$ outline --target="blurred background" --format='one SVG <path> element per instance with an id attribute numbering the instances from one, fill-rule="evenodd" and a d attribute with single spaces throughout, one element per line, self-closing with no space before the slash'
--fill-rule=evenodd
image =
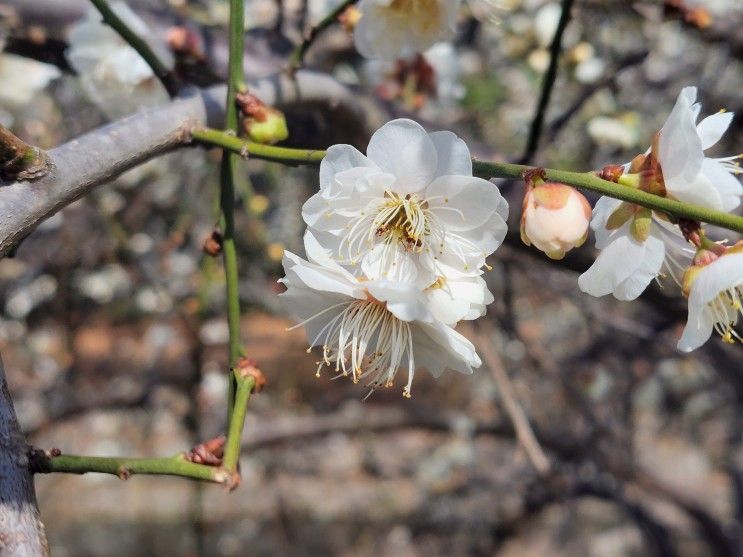
<path id="1" fill-rule="evenodd" d="M 743 555 L 743 350 L 714 339 L 689 356 L 674 348 L 686 317 L 685 303 L 670 280 L 633 303 L 587 297 L 577 290 L 577 277 L 595 257 L 591 242 L 557 265 L 519 242 L 517 232 L 489 261 L 488 283 L 495 296 L 486 330 L 476 323 L 460 330 L 473 340 L 478 327 L 495 349 L 494 365 L 507 372 L 554 470 L 548 477 L 539 477 L 519 447 L 488 366 L 467 377 L 448 371 L 438 381 L 419 373 L 411 401 L 394 389 L 367 395 L 360 385 L 316 377 L 302 330 L 289 332 L 276 297 L 283 249 L 302 253 L 301 203 L 317 190 L 317 171 L 250 160 L 242 163 L 238 218 L 243 318 L 242 339 L 268 378 L 268 389 L 251 400 L 241 461 L 242 485 L 233 493 L 179 479 L 135 477 L 126 482 L 108 476 L 37 476 L 39 504 L 54 556 L 426 555 L 570 556 L 679 555 Z M 203 254 L 201 245 L 217 221 L 218 153 L 193 147 L 144 164 L 61 211 L 23 241 L 14 256 L 0 260 L 0 347 L 21 425 L 34 445 L 94 455 L 165 455 L 182 451 L 223 431 L 227 330 L 222 263 Z M 292 145 L 323 147 L 345 141 L 362 149 L 377 124 L 397 116 L 413 116 L 430 129 L 452 129 L 466 139 L 475 155 L 582 171 L 627 161 L 646 149 L 684 85 L 697 85 L 705 116 L 722 108 L 743 113 L 743 7 L 738 0 L 679 1 L 577 0 L 564 37 L 559 72 L 537 153 L 523 152 L 561 10 L 560 3 L 539 0 L 465 1 L 456 42 L 434 46 L 423 58 L 385 64 L 359 59 L 347 32 L 336 25 L 309 51 L 308 66 L 331 74 L 358 93 L 370 115 L 361 123 L 321 105 L 287 107 Z M 3 52 L 0 56 L 0 121 L 28 142 L 49 148 L 165 97 L 155 80 L 143 80 L 122 98 L 107 94 L 97 75 L 69 52 L 115 40 L 85 32 L 89 6 L 83 1 L 1 0 Z M 248 72 L 253 78 L 279 71 L 303 32 L 338 3 L 331 0 L 247 0 Z M 222 73 L 228 5 L 224 0 L 132 0 L 128 5 L 152 30 L 147 40 L 165 42 L 169 28 L 190 21 L 208 38 L 209 72 L 198 65 L 181 69 L 200 85 L 216 82 Z M 743 144 L 743 120 L 739 116 L 713 154 L 736 155 Z M 517 228 L 520 186 L 502 183 Z"/>

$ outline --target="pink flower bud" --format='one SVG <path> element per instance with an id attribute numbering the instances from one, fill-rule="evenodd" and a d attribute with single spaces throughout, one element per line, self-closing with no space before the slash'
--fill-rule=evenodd
<path id="1" fill-rule="evenodd" d="M 591 207 L 585 197 L 574 188 L 560 183 L 541 183 L 528 189 L 524 199 L 521 223 L 521 239 L 527 245 L 532 245 L 544 252 L 552 259 L 562 259 L 567 251 L 584 243 L 587 237 L 587 231 L 591 216 Z"/>

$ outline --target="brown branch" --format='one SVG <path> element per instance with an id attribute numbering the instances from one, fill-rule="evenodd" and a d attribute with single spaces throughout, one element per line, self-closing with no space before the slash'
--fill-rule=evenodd
<path id="1" fill-rule="evenodd" d="M 20 431 L 7 385 L 3 365 L 0 359 L 0 554 L 4 557 L 42 557 L 49 554 L 44 527 L 40 519 L 33 483 L 27 461 L 25 440 Z"/>

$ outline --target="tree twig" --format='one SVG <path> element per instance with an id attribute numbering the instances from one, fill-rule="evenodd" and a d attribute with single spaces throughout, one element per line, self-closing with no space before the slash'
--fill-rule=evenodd
<path id="1" fill-rule="evenodd" d="M 302 67 L 306 53 L 322 32 L 337 22 L 338 18 L 345 10 L 359 0 L 345 0 L 324 17 L 318 24 L 311 28 L 305 36 L 303 41 L 295 48 L 290 57 L 288 69 L 291 74 L 297 70 Z"/>
<path id="2" fill-rule="evenodd" d="M 492 346 L 491 333 L 492 329 L 484 319 L 476 333 L 477 343 L 485 363 L 490 370 L 498 388 L 498 392 L 515 430 L 517 439 L 538 474 L 545 476 L 551 472 L 551 465 L 532 429 L 526 414 L 516 398 L 512 384 L 501 359 Z"/>
<path id="3" fill-rule="evenodd" d="M 556 79 L 560 56 L 562 49 L 562 40 L 564 32 L 571 18 L 571 13 L 574 0 L 563 0 L 561 16 L 550 48 L 550 63 L 542 83 L 542 87 L 535 115 L 531 124 L 527 143 L 523 155 L 518 161 L 522 164 L 527 164 L 532 160 L 537 150 L 552 92 Z"/>
<path id="4" fill-rule="evenodd" d="M 146 475 L 166 475 L 213 482 L 226 485 L 231 485 L 232 479 L 231 474 L 226 470 L 218 467 L 194 463 L 187 460 L 184 454 L 180 454 L 168 457 L 155 458 L 108 457 L 69 455 L 58 454 L 34 449 L 28 453 L 31 472 L 44 474 L 49 473 L 69 473 L 74 474 L 97 473 L 111 474 L 125 480 L 135 474 Z"/>
<path id="5" fill-rule="evenodd" d="M 681 217 L 708 223 L 738 232 L 743 233 L 743 217 L 684 203 L 604 180 L 592 173 L 583 173 L 550 169 L 545 169 L 547 179 L 605 195 L 652 209 Z M 268 146 L 237 138 L 227 133 L 214 130 L 195 128 L 192 132 L 193 138 L 202 143 L 226 148 L 243 155 L 291 165 L 318 165 L 325 156 L 325 151 Z M 487 179 L 494 178 L 521 179 L 524 172 L 535 167 L 509 163 L 473 160 L 473 174 Z"/>
<path id="6" fill-rule="evenodd" d="M 145 40 L 134 32 L 115 12 L 109 5 L 107 0 L 91 0 L 92 3 L 100 13 L 104 21 L 116 31 L 145 61 L 153 71 L 155 75 L 161 82 L 171 97 L 175 97 L 181 88 L 181 84 L 175 75 L 159 57 Z"/>
<path id="7" fill-rule="evenodd" d="M 234 237 L 235 231 L 234 219 L 235 203 L 235 181 L 237 158 L 229 149 L 223 150 L 220 172 L 220 201 L 223 254 L 226 282 L 226 292 L 229 339 L 229 363 L 230 369 L 234 368 L 242 353 L 240 338 L 240 303 L 239 296 L 237 256 Z M 230 0 L 229 37 L 229 69 L 225 115 L 225 129 L 232 134 L 238 135 L 239 120 L 235 96 L 245 87 L 243 67 L 244 45 L 244 0 Z M 230 372 L 228 394 L 228 419 L 233 413 L 233 406 L 237 386 L 234 374 Z"/>

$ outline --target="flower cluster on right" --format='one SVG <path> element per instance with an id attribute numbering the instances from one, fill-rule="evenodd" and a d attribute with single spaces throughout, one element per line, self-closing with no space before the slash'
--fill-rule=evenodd
<path id="1" fill-rule="evenodd" d="M 742 341 L 740 334 L 734 329 L 743 315 L 743 241 L 734 245 L 709 239 L 704 229 L 694 222 L 670 222 L 668 215 L 608 197 L 602 197 L 595 206 L 591 223 L 600 253 L 594 264 L 579 277 L 579 288 L 595 297 L 610 294 L 621 300 L 634 300 L 655 280 L 669 275 L 682 289 L 689 302 L 688 322 L 678 343 L 679 350 L 691 351 L 705 343 L 715 330 L 726 342 Z M 714 210 L 729 212 L 739 207 L 743 187 L 736 176 L 741 172 L 736 160 L 741 155 L 714 159 L 706 157 L 704 152 L 719 141 L 733 120 L 733 114 L 721 111 L 697 122 L 701 109 L 695 86 L 682 89 L 672 111 L 649 150 L 624 166 L 614 180 L 624 185 Z"/>

